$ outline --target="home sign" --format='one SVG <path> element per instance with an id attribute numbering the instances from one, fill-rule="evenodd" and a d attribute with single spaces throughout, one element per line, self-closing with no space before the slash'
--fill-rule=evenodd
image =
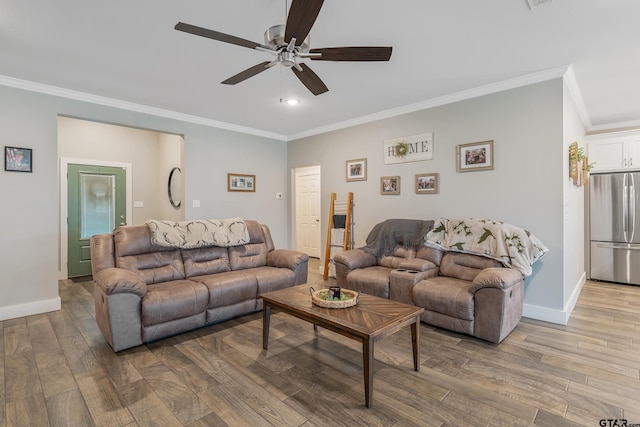
<path id="1" fill-rule="evenodd" d="M 384 140 L 384 164 L 390 164 L 428 160 L 433 159 L 433 133 L 426 133 L 422 134 Z"/>

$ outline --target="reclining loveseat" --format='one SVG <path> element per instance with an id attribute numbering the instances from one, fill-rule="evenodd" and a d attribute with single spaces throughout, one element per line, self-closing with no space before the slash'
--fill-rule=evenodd
<path id="1" fill-rule="evenodd" d="M 343 252 L 334 256 L 337 284 L 343 287 L 426 308 L 420 320 L 432 325 L 472 336 L 495 343 L 501 343 L 518 324 L 522 315 L 524 295 L 524 273 L 531 272 L 507 254 L 504 259 L 480 252 L 477 244 L 466 244 L 484 239 L 479 246 L 486 247 L 485 240 L 502 240 L 497 229 L 522 230 L 491 220 L 492 225 L 468 219 L 452 221 L 441 218 L 434 225 L 434 221 L 392 219 L 377 224 L 370 233 L 364 247 Z M 524 237 L 516 239 L 523 247 L 522 240 L 530 239 L 533 243 L 535 255 L 523 263 L 530 265 L 547 252 L 544 245 L 523 229 Z M 510 234 L 507 245 L 514 241 L 515 234 Z M 514 243 L 513 248 L 516 252 L 522 248 Z M 485 229 L 495 236 L 489 238 Z M 450 236 L 442 240 L 448 231 Z M 499 244 L 500 251 L 506 248 Z"/>

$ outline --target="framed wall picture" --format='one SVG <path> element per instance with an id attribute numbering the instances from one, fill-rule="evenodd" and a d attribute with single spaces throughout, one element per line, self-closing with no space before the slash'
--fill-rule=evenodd
<path id="1" fill-rule="evenodd" d="M 380 193 L 383 195 L 400 195 L 400 176 L 384 176 L 380 178 Z"/>
<path id="2" fill-rule="evenodd" d="M 367 158 L 362 159 L 346 160 L 346 181 L 363 181 L 367 180 Z"/>
<path id="3" fill-rule="evenodd" d="M 227 173 L 228 183 L 228 192 L 255 192 L 256 182 L 255 175 L 229 173 Z"/>
<path id="4" fill-rule="evenodd" d="M 456 168 L 457 172 L 488 170 L 494 169 L 493 152 L 493 140 L 459 145 L 456 147 L 457 151 L 457 163 Z"/>
<path id="5" fill-rule="evenodd" d="M 429 173 L 425 174 L 415 174 L 415 190 L 416 194 L 434 194 L 438 193 L 438 173 Z"/>
<path id="6" fill-rule="evenodd" d="M 33 161 L 32 154 L 32 149 L 27 148 L 11 147 L 5 146 L 5 171 L 22 172 L 32 172 L 32 165 Z"/>

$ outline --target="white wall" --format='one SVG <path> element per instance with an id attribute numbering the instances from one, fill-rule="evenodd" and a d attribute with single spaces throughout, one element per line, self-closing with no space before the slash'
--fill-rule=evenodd
<path id="1" fill-rule="evenodd" d="M 569 177 L 569 145 L 574 142 L 578 142 L 579 146 L 584 147 L 586 153 L 585 134 L 585 129 L 574 101 L 566 84 L 563 87 L 564 108 L 563 112 L 564 124 L 563 130 L 564 150 L 563 155 L 564 197 L 564 213 L 563 217 L 564 225 L 564 273 L 563 277 L 564 291 L 564 312 L 571 313 L 586 279 L 586 261 L 585 257 L 586 239 L 585 214 L 585 194 L 589 187 L 578 187 L 574 185 Z"/>
<path id="2" fill-rule="evenodd" d="M 367 234 L 376 223 L 388 218 L 411 218 L 434 219 L 440 216 L 490 218 L 504 221 L 527 229 L 543 241 L 551 251 L 534 266 L 534 274 L 526 279 L 525 307 L 533 316 L 562 319 L 565 300 L 565 285 L 564 258 L 566 253 L 575 250 L 582 254 L 582 242 L 576 247 L 564 240 L 564 204 L 569 202 L 574 210 L 583 208 L 575 199 L 565 200 L 565 149 L 563 129 L 563 79 L 549 81 L 336 131 L 289 142 L 289 168 L 319 164 L 322 169 L 322 228 L 326 230 L 330 192 L 341 194 L 354 191 L 356 247 L 364 245 Z M 426 132 L 434 132 L 434 160 L 386 165 L 383 160 L 383 140 Z M 494 140 L 494 171 L 456 173 L 456 144 Z M 434 172 L 440 173 L 439 195 L 414 194 L 414 174 Z M 368 158 L 368 181 L 345 182 L 345 160 Z M 401 175 L 401 194 L 397 196 L 379 195 L 379 177 L 387 175 Z"/>
<path id="3" fill-rule="evenodd" d="M 185 219 L 240 217 L 257 220 L 270 226 L 276 247 L 288 247 L 287 225 L 288 175 L 286 163 L 287 150 L 286 143 L 261 136 L 249 135 L 193 123 L 14 88 L 0 85 L 0 127 L 3 132 L 4 145 L 33 148 L 33 174 L 0 171 L 0 193 L 4 198 L 0 212 L 0 220 L 5 226 L 0 244 L 3 273 L 0 277 L 0 320 L 51 310 L 59 308 L 57 276 L 59 230 L 58 155 L 57 131 L 59 115 L 77 117 L 97 122 L 114 123 L 135 128 L 148 129 L 184 136 Z M 256 193 L 227 193 L 226 172 L 257 174 Z M 285 200 L 275 200 L 275 192 L 285 193 Z M 201 201 L 201 208 L 192 207 L 193 198 Z"/>

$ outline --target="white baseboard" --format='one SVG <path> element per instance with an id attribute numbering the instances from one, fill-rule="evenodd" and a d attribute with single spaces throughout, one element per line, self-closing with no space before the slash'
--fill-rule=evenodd
<path id="1" fill-rule="evenodd" d="M 586 273 L 583 273 L 577 283 L 570 297 L 562 310 L 554 309 L 525 303 L 523 307 L 523 317 L 559 324 L 566 325 L 574 309 L 581 291 L 586 281 Z"/>
<path id="2" fill-rule="evenodd" d="M 0 307 L 0 321 L 49 312 L 56 311 L 61 309 L 61 299 L 59 297 L 53 299 L 33 302 L 29 303 L 3 307 Z"/>

